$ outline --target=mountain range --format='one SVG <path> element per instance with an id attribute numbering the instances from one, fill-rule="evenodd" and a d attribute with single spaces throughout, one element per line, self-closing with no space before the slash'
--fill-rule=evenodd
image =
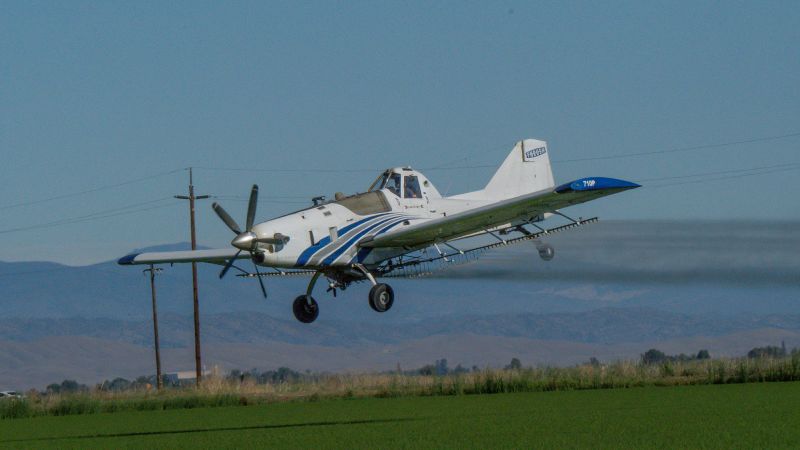
<path id="1" fill-rule="evenodd" d="M 228 369 L 285 365 L 302 370 L 381 370 L 425 364 L 442 357 L 467 365 L 498 365 L 515 356 L 530 364 L 573 364 L 593 356 L 607 359 L 634 358 L 654 344 L 666 351 L 690 353 L 706 347 L 715 354 L 738 355 L 757 345 L 800 345 L 800 261 L 795 254 L 800 245 L 800 223 L 717 222 L 602 222 L 546 239 L 557 248 L 554 261 L 541 262 L 533 245 L 526 244 L 490 252 L 478 263 L 456 266 L 425 279 L 389 279 L 397 295 L 392 311 L 379 315 L 367 306 L 365 284 L 355 284 L 333 299 L 319 282 L 314 295 L 320 303 L 321 317 L 311 326 L 294 321 L 290 302 L 306 289 L 307 277 L 268 277 L 269 299 L 262 299 L 255 280 L 231 276 L 218 280 L 219 266 L 199 265 L 202 338 L 205 363 Z M 51 262 L 0 262 L 0 388 L 22 389 L 72 377 L 88 383 L 115 376 L 131 377 L 152 371 L 152 333 L 149 279 L 136 267 L 122 267 L 111 261 L 76 268 Z M 192 368 L 192 313 L 191 276 L 187 266 L 168 267 L 156 277 L 161 340 L 167 366 L 175 370 Z M 141 249 L 155 251 L 187 248 L 185 242 Z"/>

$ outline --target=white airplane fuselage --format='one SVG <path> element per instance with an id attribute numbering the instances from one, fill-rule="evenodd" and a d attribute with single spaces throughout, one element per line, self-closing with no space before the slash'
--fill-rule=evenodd
<path id="1" fill-rule="evenodd" d="M 639 187 L 636 183 L 605 177 L 581 178 L 556 187 L 545 140 L 526 139 L 517 142 L 483 189 L 444 198 L 423 174 L 408 167 L 398 167 L 384 171 L 366 192 L 350 196 L 336 193 L 334 201 L 315 204 L 299 211 L 256 224 L 255 220 L 258 198 L 258 185 L 251 188 L 244 227 L 240 226 L 217 202 L 212 204 L 213 211 L 236 236 L 231 243 L 233 248 L 184 251 L 132 253 L 119 259 L 121 265 L 191 263 L 201 262 L 222 265 L 220 279 L 233 267 L 249 276 L 257 277 L 264 297 L 268 294 L 258 265 L 280 269 L 270 275 L 293 273 L 312 274 L 306 292 L 295 298 L 291 308 L 296 319 L 304 323 L 314 322 L 319 314 L 319 306 L 311 293 L 320 276 L 328 280 L 328 292 L 346 289 L 352 282 L 369 281 L 372 286 L 368 296 L 370 308 L 380 313 L 388 311 L 394 302 L 394 291 L 387 283 L 377 282 L 376 277 L 403 276 L 405 268 L 423 267 L 431 261 L 448 260 L 448 256 L 472 254 L 496 245 L 532 241 L 545 261 L 553 259 L 553 247 L 538 240 L 541 235 L 573 226 L 565 225 L 548 230 L 534 223 L 558 213 L 576 226 L 582 223 L 565 216 L 559 209 Z M 500 242 L 461 250 L 451 244 L 458 239 L 490 234 Z M 248 273 L 233 262 L 250 257 L 255 264 L 255 273 Z M 434 248 L 440 256 L 422 257 L 417 251 Z M 521 235 L 508 241 L 499 235 L 513 233 Z M 439 245 L 446 246 L 457 253 L 445 254 Z M 530 231 L 526 226 L 531 226 L 541 232 Z"/>
<path id="2" fill-rule="evenodd" d="M 314 206 L 255 225 L 253 231 L 258 237 L 269 237 L 278 233 L 291 238 L 284 244 L 259 244 L 260 255 L 256 260 L 258 264 L 270 267 L 320 269 L 333 266 L 347 266 L 357 263 L 372 266 L 385 260 L 409 252 L 406 248 L 361 249 L 356 244 L 366 237 L 383 235 L 423 221 L 454 214 L 491 203 L 490 199 L 466 196 L 442 197 L 430 181 L 420 172 L 407 168 L 394 168 L 385 172 L 406 177 L 415 177 L 419 184 L 419 192 L 414 193 L 402 184 L 397 190 L 400 194 L 389 188 L 376 189 L 364 194 L 358 194 L 348 199 L 383 196 L 384 202 L 379 198 L 367 198 L 367 202 L 373 202 L 380 207 L 381 211 L 360 212 L 358 208 L 348 208 L 347 198 Z"/>

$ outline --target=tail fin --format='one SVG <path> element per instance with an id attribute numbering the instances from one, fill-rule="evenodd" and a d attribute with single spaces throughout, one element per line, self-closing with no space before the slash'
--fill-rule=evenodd
<path id="1" fill-rule="evenodd" d="M 527 139 L 517 143 L 484 189 L 484 193 L 487 197 L 501 199 L 510 198 L 529 193 L 553 188 L 555 186 L 546 141 L 531 139 Z"/>

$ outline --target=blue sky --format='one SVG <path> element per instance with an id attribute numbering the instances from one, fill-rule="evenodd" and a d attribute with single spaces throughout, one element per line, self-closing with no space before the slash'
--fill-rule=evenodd
<path id="1" fill-rule="evenodd" d="M 138 247 L 187 239 L 187 206 L 169 197 L 186 191 L 186 167 L 194 165 L 198 193 L 215 194 L 234 217 L 243 218 L 249 185 L 260 184 L 259 220 L 302 207 L 311 196 L 365 190 L 381 168 L 403 164 L 429 169 L 447 164 L 474 168 L 426 171 L 440 190 L 453 193 L 482 187 L 494 171 L 485 165 L 499 164 L 516 140 L 531 136 L 549 141 L 557 183 L 592 174 L 644 181 L 645 188 L 572 209 L 574 215 L 599 215 L 602 219 L 759 220 L 799 220 L 800 136 L 653 155 L 571 162 L 558 161 L 684 148 L 800 133 L 800 6 L 795 2 L 442 2 L 434 3 L 77 2 L 5 2 L 0 21 L 0 260 L 48 260 L 78 264 L 110 259 Z M 232 236 L 205 202 L 197 206 L 200 243 L 224 247 Z M 56 226 L 14 230 L 84 216 L 87 220 Z M 143 181 L 75 196 L 71 194 L 148 177 Z M 290 170 L 299 172 L 231 171 L 220 168 Z M 720 175 L 658 180 L 707 173 Z"/>

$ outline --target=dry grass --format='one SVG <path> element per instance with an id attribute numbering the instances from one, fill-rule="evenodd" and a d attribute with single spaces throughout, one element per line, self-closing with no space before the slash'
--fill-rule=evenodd
<path id="1" fill-rule="evenodd" d="M 601 365 L 581 365 L 569 367 L 542 367 L 513 370 L 485 370 L 454 375 L 436 376 L 394 374 L 342 374 L 309 376 L 294 382 L 258 384 L 253 380 L 235 381 L 216 376 L 207 377 L 200 388 L 168 388 L 158 392 L 153 389 L 140 389 L 117 392 L 95 389 L 83 394 L 45 394 L 31 393 L 25 400 L 0 402 L 0 418 L 26 417 L 44 415 L 88 414 L 93 413 L 138 410 L 154 410 L 259 404 L 290 401 L 313 401 L 330 398 L 459 395 L 563 390 L 623 388 L 646 386 L 663 386 L 781 381 L 800 381 L 800 353 L 788 358 L 722 359 L 681 362 L 668 362 L 658 365 L 646 365 L 625 361 Z"/>

